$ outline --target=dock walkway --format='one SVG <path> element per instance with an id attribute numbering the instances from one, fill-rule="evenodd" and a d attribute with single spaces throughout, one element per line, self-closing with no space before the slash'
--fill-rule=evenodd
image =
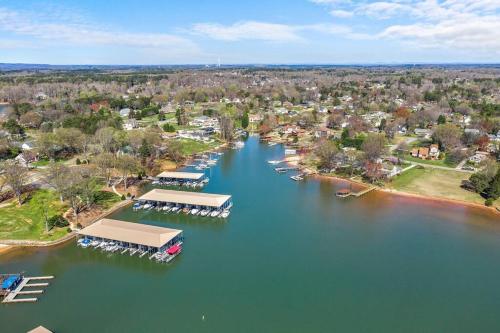
<path id="1" fill-rule="evenodd" d="M 377 187 L 373 186 L 371 187 L 370 187 L 361 191 L 357 192 L 355 192 L 351 193 L 351 196 L 360 197 L 376 189 L 376 188 Z"/>
<path id="2" fill-rule="evenodd" d="M 39 287 L 45 287 L 49 285 L 49 282 L 31 283 L 29 282 L 34 281 L 49 280 L 54 278 L 54 276 L 40 276 L 38 277 L 24 277 L 20 284 L 16 288 L 16 289 L 8 293 L 3 300 L 2 303 L 15 303 L 36 302 L 38 299 L 34 297 L 30 298 L 17 298 L 18 295 L 26 295 L 41 294 L 45 291 L 43 289 L 35 290 L 23 290 L 24 288 Z"/>

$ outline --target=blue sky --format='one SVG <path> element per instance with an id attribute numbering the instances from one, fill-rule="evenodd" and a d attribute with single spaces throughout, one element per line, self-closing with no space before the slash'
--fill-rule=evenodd
<path id="1" fill-rule="evenodd" d="M 0 62 L 67 64 L 213 64 L 220 58 L 222 63 L 231 64 L 265 63 L 294 64 L 415 63 L 481 62 L 500 63 L 500 0 L 388 0 L 382 1 L 326 0 L 222 1 L 218 0 L 118 1 L 63 0 L 59 1 L 0 0 Z"/>

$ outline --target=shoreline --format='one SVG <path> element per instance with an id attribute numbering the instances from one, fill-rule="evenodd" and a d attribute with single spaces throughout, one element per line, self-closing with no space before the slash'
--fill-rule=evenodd
<path id="1" fill-rule="evenodd" d="M 431 196 L 427 196 L 420 194 L 408 192 L 400 191 L 392 189 L 385 188 L 381 188 L 377 186 L 375 189 L 375 191 L 398 196 L 403 196 L 405 197 L 428 201 L 439 202 L 481 209 L 486 211 L 500 215 L 500 211 L 494 207 L 488 207 L 484 205 L 477 203 L 461 200 L 442 197 Z M 347 178 L 343 178 L 338 176 L 332 176 L 316 174 L 315 177 L 327 179 L 332 179 L 340 181 L 345 181 L 354 184 L 358 186 L 369 187 L 369 185 L 364 183 L 352 180 Z"/>
<path id="2" fill-rule="evenodd" d="M 11 239 L 0 240 L 0 256 L 8 253 L 14 250 L 25 248 L 44 248 L 51 247 L 63 244 L 70 241 L 77 236 L 77 232 L 74 229 L 72 232 L 56 240 L 50 241 L 23 240 L 9 240 Z M 130 204 L 132 200 L 124 200 L 117 203 L 105 211 L 94 218 L 89 223 L 91 224 L 100 219 L 116 211 L 117 210 Z"/>

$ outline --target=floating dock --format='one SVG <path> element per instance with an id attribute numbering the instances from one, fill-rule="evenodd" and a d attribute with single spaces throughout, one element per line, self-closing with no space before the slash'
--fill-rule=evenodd
<path id="1" fill-rule="evenodd" d="M 15 285 L 14 289 L 8 289 L 2 303 L 19 303 L 36 302 L 38 299 L 35 297 L 28 298 L 26 297 L 18 298 L 18 296 L 29 295 L 38 295 L 44 293 L 44 289 L 32 290 L 24 290 L 24 288 L 45 287 L 49 285 L 49 282 L 37 283 L 29 283 L 32 281 L 41 281 L 50 280 L 54 278 L 54 276 L 23 277 L 19 275 L 11 275 L 9 278 L 11 282 L 13 282 L 12 286 Z M 3 281 L 9 281 L 8 279 Z"/>

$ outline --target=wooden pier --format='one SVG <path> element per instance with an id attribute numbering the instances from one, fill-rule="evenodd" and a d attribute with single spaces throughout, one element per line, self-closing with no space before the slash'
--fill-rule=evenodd
<path id="1" fill-rule="evenodd" d="M 32 298 L 18 298 L 16 296 L 41 294 L 44 293 L 44 289 L 32 290 L 23 290 L 24 288 L 41 287 L 45 287 L 49 285 L 49 282 L 29 283 L 32 281 L 36 281 L 49 280 L 54 278 L 54 276 L 41 276 L 37 277 L 23 277 L 23 279 L 15 289 L 7 294 L 3 299 L 2 303 L 19 303 L 36 302 L 38 299 L 34 297 Z"/>
<path id="2" fill-rule="evenodd" d="M 337 190 L 336 196 L 339 197 L 344 198 L 353 196 L 354 197 L 360 197 L 376 189 L 375 185 L 366 189 L 362 190 L 358 192 L 352 192 L 348 189 L 342 189 L 338 191 Z"/>

